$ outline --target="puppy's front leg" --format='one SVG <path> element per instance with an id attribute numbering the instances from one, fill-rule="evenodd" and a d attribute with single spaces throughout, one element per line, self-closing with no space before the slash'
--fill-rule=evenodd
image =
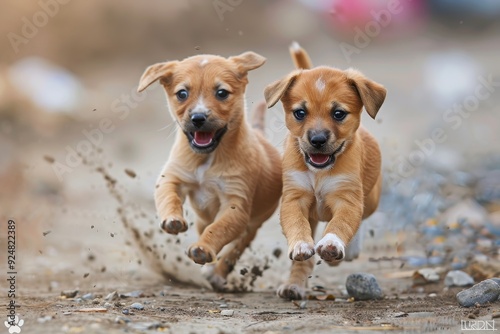
<path id="1" fill-rule="evenodd" d="M 284 189 L 280 212 L 280 221 L 283 232 L 287 240 L 289 249 L 288 248 L 289 259 L 296 261 L 303 261 L 308 259 L 314 255 L 314 243 L 311 226 L 308 220 L 310 208 L 314 200 L 314 194 L 309 192 L 298 189 Z"/>
<path id="2" fill-rule="evenodd" d="M 158 214 L 161 220 L 160 227 L 168 233 L 176 235 L 187 230 L 188 226 L 183 217 L 183 207 L 182 209 L 183 200 L 180 193 L 180 186 L 181 182 L 175 175 L 169 174 L 162 174 L 155 190 L 155 202 Z"/>
<path id="3" fill-rule="evenodd" d="M 246 199 L 235 196 L 231 196 L 223 203 L 218 217 L 214 223 L 205 228 L 198 241 L 189 248 L 188 255 L 195 263 L 202 264 L 213 262 L 220 251 L 223 247 L 246 233 L 246 229 L 250 219 L 250 212 L 252 204 Z"/>
<path id="4" fill-rule="evenodd" d="M 332 195 L 327 198 L 327 204 L 332 209 L 333 217 L 328 223 L 325 229 L 323 238 L 316 244 L 316 251 L 324 261 L 332 263 L 343 259 L 345 255 L 345 248 L 349 243 L 356 233 L 361 223 L 363 211 L 363 197 L 361 188 L 354 190 L 337 195 L 337 194 Z"/>

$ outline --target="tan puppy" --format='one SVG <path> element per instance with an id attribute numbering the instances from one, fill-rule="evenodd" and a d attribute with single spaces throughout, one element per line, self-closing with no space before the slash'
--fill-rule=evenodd
<path id="1" fill-rule="evenodd" d="M 289 281 L 278 289 L 278 296 L 290 299 L 304 299 L 306 282 L 313 269 L 315 251 L 328 264 L 336 264 L 346 256 L 345 248 L 355 236 L 362 221 L 377 209 L 381 187 L 381 157 L 377 141 L 360 124 L 361 114 L 363 106 L 371 117 L 375 117 L 386 96 L 384 87 L 366 78 L 358 71 L 350 69 L 344 71 L 328 67 L 319 67 L 312 69 L 308 54 L 295 42 L 290 50 L 297 68 L 305 70 L 296 70 L 284 78 L 269 85 L 265 90 L 266 103 L 271 107 L 281 100 L 286 114 L 286 125 L 289 130 L 283 161 L 283 195 L 281 205 L 281 224 L 289 246 L 289 256 L 293 261 Z M 315 245 L 313 238 L 318 221 L 328 221 L 321 240 Z M 349 257 L 357 257 L 357 249 Z"/>
<path id="2" fill-rule="evenodd" d="M 203 273 L 216 290 L 224 289 L 227 276 L 240 256 L 253 239 L 258 229 L 274 212 L 281 196 L 282 183 L 281 159 L 278 151 L 264 138 L 263 129 L 264 105 L 254 114 L 256 131 L 246 122 L 244 93 L 248 82 L 247 72 L 263 65 L 265 58 L 252 52 L 247 52 L 228 59 L 211 55 L 198 55 L 183 60 L 156 64 L 147 68 L 140 81 L 139 93 L 158 79 L 165 90 L 170 111 L 182 131 L 178 131 L 176 139 L 168 160 L 160 175 L 155 194 L 155 201 L 162 229 L 168 233 L 175 234 L 186 231 L 188 226 L 183 216 L 183 204 L 187 196 L 198 217 L 196 225 L 200 238 L 187 251 L 190 258 L 198 264 L 208 264 Z"/>

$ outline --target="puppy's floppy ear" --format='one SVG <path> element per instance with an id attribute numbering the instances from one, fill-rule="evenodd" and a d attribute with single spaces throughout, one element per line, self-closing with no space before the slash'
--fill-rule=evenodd
<path id="1" fill-rule="evenodd" d="M 241 54 L 237 56 L 230 57 L 229 60 L 233 61 L 238 67 L 240 71 L 244 74 L 251 70 L 258 68 L 264 64 L 267 59 L 256 53 L 250 51 Z"/>
<path id="2" fill-rule="evenodd" d="M 158 63 L 150 66 L 146 69 L 141 78 L 139 84 L 137 91 L 141 92 L 157 80 L 161 78 L 167 78 L 171 76 L 173 68 L 177 61 L 172 61 L 170 62 Z"/>
<path id="3" fill-rule="evenodd" d="M 374 120 L 376 116 L 385 99 L 386 95 L 386 89 L 381 85 L 365 77 L 363 74 L 356 70 L 352 69 L 348 69 L 346 72 L 348 77 L 352 84 L 356 89 L 366 110 Z"/>
<path id="4" fill-rule="evenodd" d="M 294 71 L 284 78 L 280 80 L 274 82 L 270 84 L 265 88 L 264 93 L 265 98 L 268 108 L 270 108 L 276 104 L 280 100 L 283 95 L 292 84 L 300 72 L 298 71 Z"/>

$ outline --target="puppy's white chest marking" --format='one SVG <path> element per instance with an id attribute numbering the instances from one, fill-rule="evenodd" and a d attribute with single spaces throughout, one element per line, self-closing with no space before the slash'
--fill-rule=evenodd
<path id="1" fill-rule="evenodd" d="M 194 174 L 196 182 L 194 189 L 194 198 L 196 205 L 200 208 L 205 208 L 211 205 L 214 201 L 218 200 L 218 193 L 224 189 L 224 181 L 219 178 L 212 176 L 207 175 L 207 172 L 211 166 L 213 162 L 213 156 L 210 156 L 205 163 L 199 166 L 196 170 Z"/>
<path id="2" fill-rule="evenodd" d="M 325 87 L 325 83 L 323 79 L 322 78 L 321 76 L 320 78 L 318 78 L 315 84 L 317 89 L 318 89 L 319 92 L 322 92 L 323 91 Z"/>
<path id="3" fill-rule="evenodd" d="M 322 177 L 316 177 L 316 173 L 309 171 L 302 172 L 298 171 L 293 171 L 285 173 L 285 182 L 291 182 L 296 187 L 314 193 L 316 200 L 316 208 L 318 215 L 321 220 L 331 220 L 331 208 L 329 211 L 325 204 L 325 198 L 327 195 L 343 189 L 355 181 L 353 176 L 348 174 L 344 174 Z"/>

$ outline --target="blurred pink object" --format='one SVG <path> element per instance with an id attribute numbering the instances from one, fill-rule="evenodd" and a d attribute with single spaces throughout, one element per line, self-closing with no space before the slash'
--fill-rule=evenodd
<path id="1" fill-rule="evenodd" d="M 328 8 L 329 20 L 333 26 L 344 34 L 352 34 L 355 26 L 363 30 L 369 24 L 379 23 L 386 31 L 408 27 L 412 27 L 422 19 L 425 13 L 425 0 L 325 0 L 321 0 L 325 3 L 321 8 Z"/>
<path id="2" fill-rule="evenodd" d="M 426 12 L 425 0 L 334 0 L 312 1 L 298 0 L 303 4 L 314 10 L 322 13 L 328 15 L 328 20 L 333 27 L 335 31 L 345 35 L 351 35 L 355 33 L 354 29 L 358 28 L 364 31 L 367 24 L 378 24 L 385 29 L 381 32 L 386 33 L 395 31 L 399 32 L 401 28 L 409 28 L 413 27 L 421 21 Z"/>

